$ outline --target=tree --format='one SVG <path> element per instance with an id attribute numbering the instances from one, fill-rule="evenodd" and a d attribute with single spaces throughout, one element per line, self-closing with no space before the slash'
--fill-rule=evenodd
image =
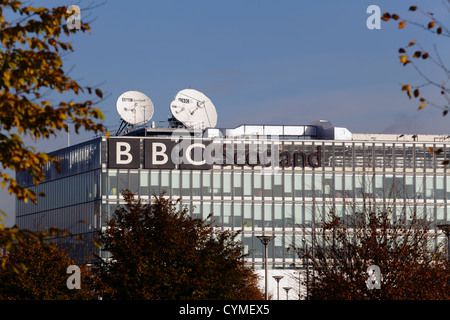
<path id="1" fill-rule="evenodd" d="M 389 210 L 377 211 L 372 208 L 354 214 L 350 221 L 344 220 L 331 211 L 327 222 L 315 229 L 308 244 L 308 250 L 304 250 L 304 246 L 299 246 L 295 249 L 300 258 L 306 259 L 314 272 L 310 272 L 308 285 L 310 289 L 309 295 L 310 299 L 349 299 L 353 300 L 378 299 L 396 300 L 401 299 L 450 299 L 450 291 L 448 285 L 450 276 L 445 254 L 440 245 L 435 246 L 437 234 L 429 228 L 428 223 L 414 212 L 406 213 L 396 217 Z M 380 286 L 378 290 L 372 280 L 373 274 L 367 269 L 372 266 L 378 267 L 380 274 L 377 280 Z"/>
<path id="2" fill-rule="evenodd" d="M 152 203 L 144 204 L 141 199 L 135 199 L 133 194 L 127 191 L 123 193 L 126 205 L 118 208 L 107 225 L 107 229 L 100 237 L 104 251 L 109 253 L 110 257 L 99 262 L 98 267 L 100 295 L 105 299 L 262 299 L 263 295 L 257 287 L 257 275 L 249 268 L 245 266 L 241 243 L 236 240 L 237 234 L 215 228 L 204 220 L 191 218 L 186 208 L 180 211 L 176 210 L 176 202 L 160 196 L 154 196 Z"/>
<path id="3" fill-rule="evenodd" d="M 39 8 L 23 5 L 21 1 L 11 0 L 2 0 L 0 4 L 0 71 L 0 162 L 2 166 L 0 173 L 0 181 L 2 189 L 6 188 L 20 200 L 37 203 L 37 196 L 42 196 L 18 184 L 15 178 L 10 176 L 6 170 L 30 173 L 35 184 L 44 180 L 44 167 L 49 164 L 59 168 L 59 159 L 26 146 L 22 138 L 27 137 L 35 141 L 55 136 L 61 130 L 69 131 L 69 122 L 73 123 L 77 134 L 81 127 L 88 131 L 109 133 L 99 121 L 104 119 L 99 109 L 94 107 L 94 101 L 81 98 L 82 93 L 95 94 L 97 99 L 101 99 L 104 93 L 98 88 L 84 87 L 69 77 L 64 69 L 62 57 L 73 49 L 71 44 L 60 40 L 64 36 L 70 36 L 77 32 L 91 31 L 88 23 L 81 23 L 79 28 L 68 29 L 66 22 L 71 14 L 66 7 L 58 7 L 53 9 Z M 37 233 L 17 228 L 5 228 L 0 222 L 0 246 L 12 253 L 29 237 L 41 242 L 41 246 L 51 249 L 53 244 L 45 240 L 50 236 L 66 234 L 64 230 L 52 229 Z M 60 94 L 61 102 L 55 102 L 55 97 L 49 98 L 50 93 Z M 0 208 L 0 214 L 5 214 Z"/>
<path id="4" fill-rule="evenodd" d="M 71 15 L 64 6 L 51 9 L 26 6 L 15 0 L 2 0 L 0 4 L 0 40 L 2 47 L 0 51 L 0 162 L 4 169 L 10 169 L 16 172 L 28 172 L 33 178 L 35 185 L 44 180 L 44 166 L 49 163 L 59 168 L 58 159 L 37 151 L 33 148 L 25 146 L 22 137 L 27 136 L 33 140 L 47 139 L 62 130 L 69 131 L 69 121 L 73 122 L 76 133 L 82 128 L 88 131 L 106 132 L 105 126 L 93 120 L 104 120 L 100 110 L 93 106 L 93 100 L 75 101 L 74 98 L 86 92 L 90 94 L 95 93 L 97 97 L 102 98 L 102 90 L 82 86 L 68 76 L 63 67 L 62 55 L 67 51 L 73 51 L 72 44 L 59 40 L 64 35 L 69 36 L 77 32 L 91 31 L 89 25 L 83 22 L 79 28 L 68 29 L 65 21 Z M 0 171 L 0 179 L 3 190 L 5 187 L 20 200 L 37 202 L 36 193 L 18 184 L 15 178 L 11 177 L 4 171 Z M 61 94 L 61 102 L 52 102 L 56 98 L 48 99 L 48 92 Z"/>
<path id="5" fill-rule="evenodd" d="M 81 289 L 69 289 L 67 285 L 67 279 L 72 275 L 67 273 L 67 268 L 71 265 L 76 265 L 75 261 L 69 258 L 68 253 L 56 244 L 50 245 L 45 245 L 43 240 L 31 233 L 21 235 L 20 242 L 15 249 L 1 258 L 3 269 L 0 275 L 0 299 L 5 300 L 58 300 L 81 299 L 92 299 L 94 296 L 94 291 L 92 290 L 93 278 L 85 266 L 79 266 L 80 270 Z"/>
<path id="6" fill-rule="evenodd" d="M 445 65 L 445 61 L 442 57 L 446 58 L 449 55 L 444 55 L 440 54 L 436 45 L 433 46 L 433 51 L 431 54 L 417 39 L 412 39 L 403 47 L 399 48 L 399 58 L 403 66 L 411 65 L 418 73 L 424 82 L 416 85 L 408 84 L 403 84 L 400 89 L 406 92 L 409 98 L 418 98 L 420 102 L 418 109 L 423 109 L 427 104 L 438 108 L 442 110 L 444 116 L 448 113 L 450 105 L 450 87 L 447 82 L 450 78 L 450 69 Z M 423 10 L 417 6 L 410 6 L 408 11 L 421 14 L 424 20 L 417 19 L 413 20 L 401 17 L 395 13 L 392 14 L 387 12 L 383 14 L 382 20 L 386 21 L 393 20 L 398 21 L 398 29 L 404 29 L 407 25 L 416 26 L 429 32 L 435 35 L 439 38 L 445 37 L 450 39 L 450 29 L 441 21 L 448 21 L 448 17 L 445 19 L 439 19 L 434 13 Z M 421 90 L 430 87 L 436 89 L 443 98 L 440 102 L 425 97 Z M 450 15 L 450 0 L 443 0 L 443 11 Z M 442 73 L 442 78 L 438 79 L 433 76 L 429 76 L 434 67 Z M 430 63 L 424 68 L 419 67 L 421 62 L 425 63 L 427 61 Z"/>

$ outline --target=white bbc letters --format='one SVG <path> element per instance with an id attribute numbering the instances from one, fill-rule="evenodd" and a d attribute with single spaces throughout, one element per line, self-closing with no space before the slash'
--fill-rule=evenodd
<path id="1" fill-rule="evenodd" d="M 167 148 L 165 144 L 161 142 L 156 142 L 152 143 L 152 164 L 155 165 L 163 165 L 167 163 L 168 161 L 168 155 L 166 154 Z M 158 161 L 158 156 L 162 157 L 162 159 Z"/>
<path id="2" fill-rule="evenodd" d="M 116 145 L 116 163 L 120 165 L 121 164 L 127 164 L 131 163 L 133 159 L 133 155 L 130 153 L 131 149 L 131 145 L 129 143 L 125 142 L 117 142 Z"/>

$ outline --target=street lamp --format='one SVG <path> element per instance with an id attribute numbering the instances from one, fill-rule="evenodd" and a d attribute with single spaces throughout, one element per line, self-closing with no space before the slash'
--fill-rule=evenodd
<path id="1" fill-rule="evenodd" d="M 442 224 L 436 226 L 443 231 L 447 238 L 447 260 L 450 264 L 450 224 Z"/>
<path id="2" fill-rule="evenodd" d="M 257 238 L 261 241 L 264 246 L 264 250 L 265 270 L 265 300 L 268 300 L 268 250 L 267 246 L 271 240 L 272 240 L 276 237 L 274 236 L 267 236 L 261 235 L 263 236 L 257 236 Z"/>
<path id="3" fill-rule="evenodd" d="M 277 282 L 277 291 L 278 301 L 279 299 L 279 284 L 280 280 L 284 277 L 282 276 L 273 276 L 273 277 Z"/>
<path id="4" fill-rule="evenodd" d="M 291 288 L 292 287 L 283 287 L 283 288 L 286 292 L 286 300 L 288 300 L 288 293 Z"/>

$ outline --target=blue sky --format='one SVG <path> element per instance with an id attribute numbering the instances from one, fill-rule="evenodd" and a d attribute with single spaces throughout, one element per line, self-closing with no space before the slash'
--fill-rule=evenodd
<path id="1" fill-rule="evenodd" d="M 409 100 L 401 89 L 401 83 L 419 84 L 423 82 L 412 68 L 402 66 L 399 62 L 397 49 L 414 38 L 428 45 L 437 44 L 441 53 L 450 52 L 450 42 L 431 36 L 427 32 L 410 26 L 399 31 L 395 23 L 382 23 L 380 30 L 369 30 L 366 26 L 367 15 L 366 10 L 369 5 L 378 5 L 382 12 L 396 12 L 401 16 L 420 17 L 408 12 L 411 0 L 342 0 L 338 1 L 274 0 L 184 0 L 118 1 L 110 0 L 94 10 L 83 10 L 92 1 L 33 1 L 34 6 L 79 5 L 82 9 L 81 19 L 91 21 L 92 34 L 80 33 L 69 39 L 75 51 L 65 57 L 64 63 L 73 78 L 85 85 L 99 85 L 107 97 L 97 106 L 104 112 L 106 126 L 112 131 L 118 128 L 120 120 L 115 107 L 116 98 L 125 91 L 138 90 L 148 95 L 154 103 L 155 111 L 153 118 L 154 122 L 166 121 L 170 113 L 169 106 L 176 93 L 184 88 L 192 88 L 204 92 L 215 104 L 218 115 L 218 127 L 232 127 L 242 124 L 307 124 L 314 120 L 325 119 L 340 127 L 345 127 L 356 133 L 449 133 L 449 117 L 442 117 L 440 110 L 430 107 L 417 111 L 418 100 Z M 61 133 L 58 138 L 40 142 L 36 146 L 40 151 L 51 151 L 67 145 L 67 134 Z M 7 212 L 11 220 L 14 215 L 13 199 L 2 192 L 0 198 L 1 208 Z M 423 8 L 436 13 L 444 13 L 441 0 L 427 0 Z M 70 134 L 70 143 L 74 144 L 91 138 L 93 133 Z M 439 70 L 430 69 L 431 75 L 440 80 Z"/>

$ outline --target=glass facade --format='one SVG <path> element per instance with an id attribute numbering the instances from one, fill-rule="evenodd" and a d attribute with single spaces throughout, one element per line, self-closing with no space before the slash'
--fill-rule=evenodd
<path id="1" fill-rule="evenodd" d="M 66 160 L 62 173 L 56 174 L 49 172 L 48 180 L 33 189 L 48 194 L 38 205 L 18 203 L 17 222 L 22 227 L 32 227 L 39 224 L 66 228 L 75 233 L 91 235 L 105 225 L 117 206 L 124 203 L 122 190 L 129 189 L 142 199 L 150 199 L 152 194 L 164 192 L 166 197 L 180 199 L 179 206 L 187 205 L 196 217 L 206 218 L 211 212 L 216 227 L 242 231 L 240 239 L 248 256 L 248 263 L 259 269 L 263 264 L 263 246 L 256 236 L 263 234 L 277 236 L 269 245 L 269 261 L 272 268 L 291 268 L 298 262 L 289 246 L 295 244 L 299 245 L 304 235 L 310 233 L 312 228 L 326 219 L 327 214 L 331 209 L 344 219 L 351 217 L 356 208 L 369 203 L 380 208 L 390 208 L 398 215 L 407 210 L 415 210 L 431 222 L 432 227 L 445 222 L 450 222 L 450 180 L 447 176 L 447 168 L 441 164 L 447 157 L 448 148 L 445 143 L 319 140 L 305 139 L 280 139 L 275 142 L 254 138 L 240 141 L 247 151 L 253 143 L 260 142 L 271 144 L 282 156 L 279 160 L 292 165 L 274 166 L 268 171 L 261 165 L 226 165 L 214 164 L 208 170 L 188 169 L 144 169 L 142 153 L 139 168 L 111 168 L 108 164 L 108 142 L 106 137 L 61 150 L 56 153 Z M 320 149 L 320 161 L 312 165 L 304 165 L 308 154 L 312 154 Z M 139 137 L 140 147 L 143 151 L 144 140 L 151 137 Z M 442 149 L 441 154 L 430 152 L 429 148 Z M 296 158 L 297 166 L 293 165 L 295 154 L 305 156 Z"/>

